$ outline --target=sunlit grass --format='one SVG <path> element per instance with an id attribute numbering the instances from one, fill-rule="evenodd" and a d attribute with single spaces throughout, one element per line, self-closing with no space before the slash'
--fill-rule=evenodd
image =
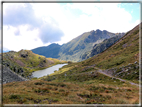
<path id="1" fill-rule="evenodd" d="M 39 80 L 31 80 L 33 81 L 23 82 L 18 82 L 8 83 L 3 85 L 3 103 L 6 104 L 38 104 L 36 103 L 43 104 L 99 104 L 97 103 L 106 104 L 129 104 L 138 103 L 139 96 L 138 93 L 138 87 L 132 86 L 134 87 L 128 86 L 130 85 L 122 86 L 117 86 L 116 88 L 115 84 L 107 84 L 99 83 L 96 81 L 95 80 L 87 81 L 83 84 L 76 82 L 77 83 L 65 82 L 50 82 Z M 123 101 L 121 100 L 124 99 Z"/>

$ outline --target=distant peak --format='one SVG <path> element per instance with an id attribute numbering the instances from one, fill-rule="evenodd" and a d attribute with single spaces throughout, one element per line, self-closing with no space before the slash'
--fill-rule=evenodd
<path id="1" fill-rule="evenodd" d="M 99 29 L 95 30 L 98 31 L 102 31 Z"/>
<path id="2" fill-rule="evenodd" d="M 12 50 L 8 52 L 14 53 L 12 52 L 17 52 Z"/>
<path id="3" fill-rule="evenodd" d="M 60 45 L 57 43 L 54 43 L 50 44 L 50 46 L 53 45 Z"/>
<path id="4" fill-rule="evenodd" d="M 109 32 L 107 30 L 103 30 L 103 32 Z"/>
<path id="5" fill-rule="evenodd" d="M 92 32 L 94 32 L 94 30 L 89 31 Z"/>

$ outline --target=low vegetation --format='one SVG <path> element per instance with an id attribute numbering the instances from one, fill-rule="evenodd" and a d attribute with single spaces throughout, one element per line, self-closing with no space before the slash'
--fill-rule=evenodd
<path id="1" fill-rule="evenodd" d="M 116 81 L 116 83 L 110 78 L 106 77 L 107 79 L 111 79 L 106 82 L 102 80 L 97 79 L 85 81 L 84 83 L 80 82 L 49 82 L 41 80 L 34 80 L 26 82 L 18 82 L 8 83 L 3 85 L 3 103 L 6 104 L 138 104 L 139 100 L 138 87 L 132 86 L 134 87 L 130 87 L 130 85 L 125 83 L 121 83 L 120 81 Z M 117 86 L 117 84 L 122 84 L 121 86 Z M 110 84 L 108 83 L 113 82 Z"/>
<path id="2" fill-rule="evenodd" d="M 43 56 L 36 54 L 35 55 L 32 51 L 26 50 L 22 50 L 18 52 L 11 51 L 6 53 L 3 53 L 3 63 L 2 61 L 3 65 L 4 65 L 8 67 L 13 71 L 23 76 L 24 77 L 30 77 L 31 73 L 34 71 L 44 69 L 51 66 L 61 63 L 65 63 L 68 61 L 64 61 L 52 58 L 47 58 Z"/>
<path id="3" fill-rule="evenodd" d="M 71 62 L 67 65 L 64 66 L 57 71 L 56 70 L 53 74 L 29 81 L 17 82 L 8 83 L 3 85 L 3 103 L 6 104 L 63 104 L 139 104 L 139 86 L 133 85 L 127 81 L 122 81 L 113 77 L 107 76 L 99 72 L 100 69 L 104 71 L 109 73 L 114 76 L 138 83 L 139 77 L 139 72 L 138 74 L 139 66 L 139 29 L 139 25 L 129 32 L 113 45 L 101 53 L 81 62 L 71 63 Z"/>

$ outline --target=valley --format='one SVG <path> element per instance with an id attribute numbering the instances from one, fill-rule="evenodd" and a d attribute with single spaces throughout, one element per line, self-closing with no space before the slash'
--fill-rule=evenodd
<path id="1" fill-rule="evenodd" d="M 139 105 L 140 101 L 140 94 L 139 89 L 141 82 L 140 74 L 139 51 L 139 25 L 138 25 L 126 33 L 125 35 L 121 33 L 115 34 L 104 30 L 104 31 L 97 30 L 95 31 L 86 32 L 69 42 L 61 46 L 57 44 L 52 44 L 47 47 L 40 47 L 31 51 L 29 50 L 22 50 L 18 52 L 8 52 L 3 54 L 3 66 L 8 67 L 11 71 L 16 73 L 29 80 L 28 81 L 16 81 L 4 84 L 3 85 L 3 104 L 134 104 Z M 53 73 L 39 78 L 30 78 L 32 72 L 50 67 L 57 64 L 62 64 L 67 62 L 68 64 L 57 70 Z M 51 56 L 56 58 L 45 58 Z M 45 55 L 43 56 L 37 54 L 39 54 Z"/>

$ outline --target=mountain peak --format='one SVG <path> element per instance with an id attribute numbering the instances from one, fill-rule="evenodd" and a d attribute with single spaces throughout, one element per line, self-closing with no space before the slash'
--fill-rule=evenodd
<path id="1" fill-rule="evenodd" d="M 59 46 L 59 44 L 57 43 L 54 43 L 50 44 L 50 46 Z"/>
<path id="2" fill-rule="evenodd" d="M 96 31 L 98 32 L 102 30 L 98 29 Z"/>
<path id="3" fill-rule="evenodd" d="M 103 30 L 103 32 L 109 32 L 107 30 Z"/>
<path id="4" fill-rule="evenodd" d="M 96 31 L 93 30 L 90 31 L 91 33 Z"/>

